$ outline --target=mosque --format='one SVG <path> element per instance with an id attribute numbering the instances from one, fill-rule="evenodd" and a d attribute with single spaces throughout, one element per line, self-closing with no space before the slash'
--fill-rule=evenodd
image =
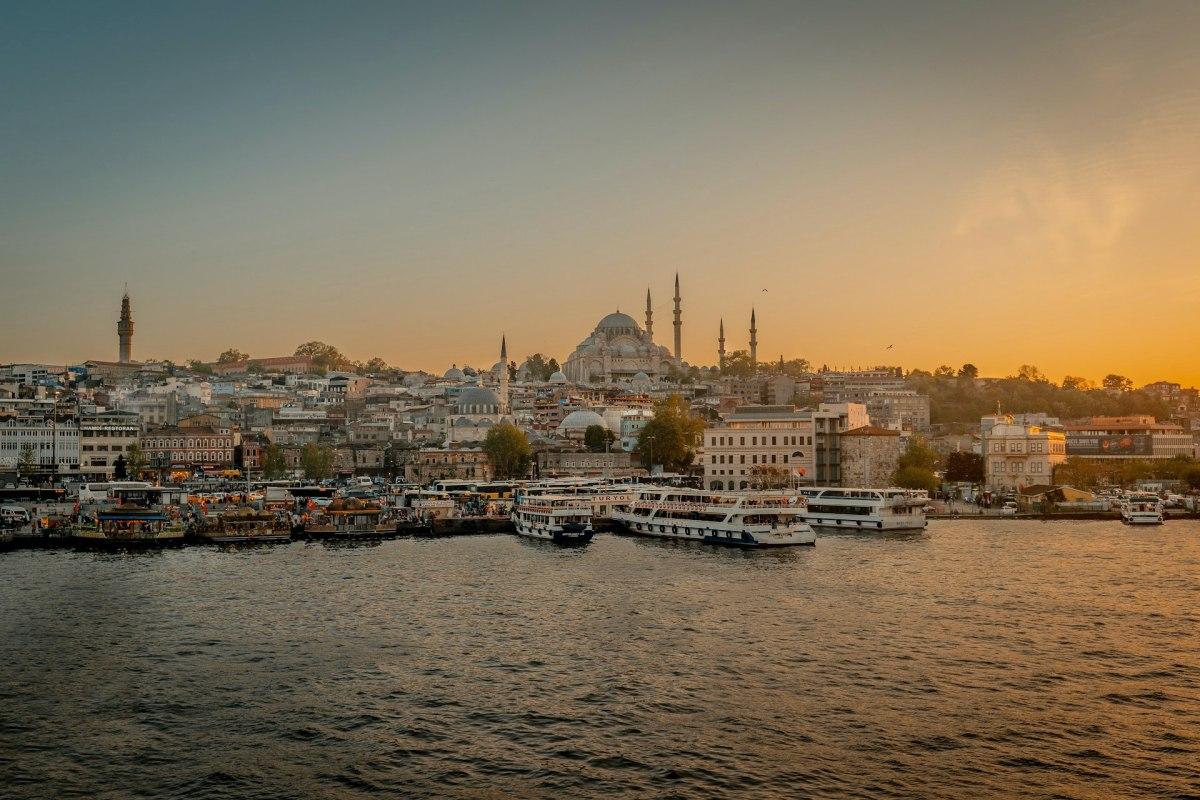
<path id="1" fill-rule="evenodd" d="M 674 352 L 655 343 L 653 339 L 653 318 L 651 296 L 647 289 L 645 325 L 644 329 L 630 316 L 619 311 L 607 315 L 601 319 L 592 333 L 580 343 L 563 365 L 562 370 L 567 380 L 576 383 L 603 383 L 657 381 L 665 378 L 670 371 L 683 365 L 680 352 L 682 327 L 679 277 L 676 273 L 674 303 Z"/>

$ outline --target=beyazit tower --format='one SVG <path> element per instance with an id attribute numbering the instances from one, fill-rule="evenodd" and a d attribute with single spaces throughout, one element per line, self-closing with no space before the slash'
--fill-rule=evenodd
<path id="1" fill-rule="evenodd" d="M 132 341 L 134 330 L 134 324 L 131 313 L 130 298 L 126 289 L 122 300 L 120 317 L 117 327 L 119 342 L 119 363 L 126 364 L 132 362 Z"/>

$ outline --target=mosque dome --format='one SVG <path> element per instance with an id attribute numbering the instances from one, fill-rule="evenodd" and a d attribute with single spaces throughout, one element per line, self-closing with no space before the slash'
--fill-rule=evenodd
<path id="1" fill-rule="evenodd" d="M 550 375 L 549 382 L 555 384 L 564 384 L 568 382 L 567 376 L 560 370 Z"/>
<path id="2" fill-rule="evenodd" d="M 501 375 L 501 371 L 506 368 L 505 362 L 497 361 L 491 368 L 490 372 L 493 377 L 498 379 Z"/>
<path id="3" fill-rule="evenodd" d="M 649 383 L 651 379 L 645 372 L 640 371 L 632 377 L 631 381 L 635 383 Z"/>
<path id="4" fill-rule="evenodd" d="M 453 366 L 444 373 L 443 378 L 447 380 L 456 380 L 460 381 L 464 379 L 466 375 L 455 365 L 451 365 Z"/>
<path id="5" fill-rule="evenodd" d="M 628 344 L 622 344 L 619 348 L 619 353 L 621 357 L 630 358 L 636 357 L 638 353 L 637 349 L 634 345 L 626 343 Z"/>
<path id="6" fill-rule="evenodd" d="M 596 331 L 618 331 L 631 329 L 635 331 L 640 331 L 638 324 L 633 318 L 626 314 L 619 312 L 615 312 L 607 315 L 599 321 L 596 327 Z"/>
<path id="7" fill-rule="evenodd" d="M 474 407 L 487 407 L 498 406 L 500 401 L 495 392 L 488 388 L 479 387 L 467 389 L 459 394 L 454 404 L 460 410 L 456 413 L 468 413 L 466 409 Z M 489 411 L 476 413 L 492 413 Z"/>
<path id="8" fill-rule="evenodd" d="M 561 432 L 576 430 L 582 431 L 593 425 L 597 425 L 604 427 L 605 423 L 603 418 L 599 414 L 594 411 L 584 409 L 574 411 L 567 415 L 557 428 Z"/>

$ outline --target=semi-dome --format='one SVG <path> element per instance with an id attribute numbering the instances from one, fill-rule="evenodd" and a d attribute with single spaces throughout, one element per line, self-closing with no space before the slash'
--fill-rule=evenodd
<path id="1" fill-rule="evenodd" d="M 650 378 L 644 371 L 640 371 L 632 377 L 631 381 L 637 383 L 646 382 L 650 382 Z"/>
<path id="2" fill-rule="evenodd" d="M 443 378 L 447 380 L 457 380 L 461 381 L 465 378 L 465 374 L 455 365 L 451 365 L 453 366 L 444 373 Z"/>
<path id="3" fill-rule="evenodd" d="M 560 370 L 552 373 L 548 379 L 550 383 L 557 384 L 564 384 L 568 382 L 567 376 Z"/>
<path id="4" fill-rule="evenodd" d="M 559 431 L 580 430 L 585 430 L 589 427 L 595 425 L 604 426 L 604 420 L 599 414 L 594 411 L 584 409 L 574 411 L 567 415 L 559 425 Z"/>
<path id="5" fill-rule="evenodd" d="M 597 326 L 597 331 L 601 330 L 605 331 L 612 330 L 631 329 L 640 331 L 638 324 L 633 318 L 628 315 L 618 311 L 607 315 L 601 319 Z"/>

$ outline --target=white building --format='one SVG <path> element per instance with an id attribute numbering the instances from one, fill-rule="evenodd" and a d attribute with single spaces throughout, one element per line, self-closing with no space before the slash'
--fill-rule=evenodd
<path id="1" fill-rule="evenodd" d="M 811 482 L 814 474 L 814 426 L 810 412 L 801 412 L 790 406 L 743 406 L 738 408 L 721 423 L 704 430 L 700 457 L 704 473 L 703 484 L 706 489 L 721 490 L 754 488 L 766 479 L 788 482 Z"/>
<path id="2" fill-rule="evenodd" d="M 80 445 L 80 433 L 77 424 L 72 420 L 53 422 L 53 418 L 33 417 L 12 417 L 0 423 L 0 468 L 15 470 L 20 465 L 23 452 L 29 451 L 33 465 L 43 470 L 50 470 L 56 467 L 59 474 L 77 474 L 79 467 Z"/>
<path id="3" fill-rule="evenodd" d="M 108 411 L 82 415 L 80 419 L 79 456 L 81 476 L 108 480 L 114 477 L 113 468 L 118 458 L 127 452 L 132 445 L 137 443 L 140 432 L 140 422 L 137 414 L 115 411 Z"/>
<path id="4" fill-rule="evenodd" d="M 985 463 L 985 483 L 992 491 L 1007 491 L 1030 485 L 1052 483 L 1053 467 L 1066 461 L 1066 437 L 1063 432 L 1044 429 L 1039 426 L 1007 422 L 993 423 L 983 436 L 982 444 Z"/>

